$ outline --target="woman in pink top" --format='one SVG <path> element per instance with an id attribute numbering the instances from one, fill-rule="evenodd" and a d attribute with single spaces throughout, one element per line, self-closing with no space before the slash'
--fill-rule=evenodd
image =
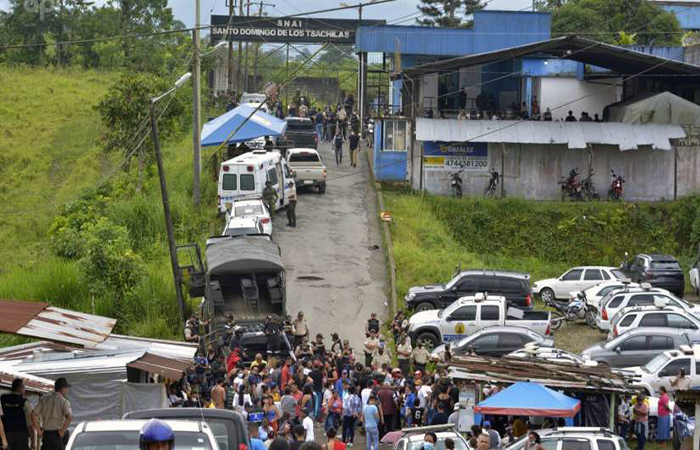
<path id="1" fill-rule="evenodd" d="M 669 399 L 665 387 L 661 386 L 659 390 L 660 394 L 658 405 L 658 414 L 657 431 L 656 435 L 657 441 L 662 442 L 662 443 L 670 439 L 670 415 L 671 411 L 669 405 Z"/>

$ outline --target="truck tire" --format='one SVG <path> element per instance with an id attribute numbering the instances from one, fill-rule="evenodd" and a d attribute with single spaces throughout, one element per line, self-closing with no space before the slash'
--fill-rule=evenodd
<path id="1" fill-rule="evenodd" d="M 417 334 L 416 339 L 416 345 L 422 343 L 425 349 L 429 351 L 436 347 L 440 344 L 438 337 L 434 333 L 430 331 L 424 331 Z"/>
<path id="2" fill-rule="evenodd" d="M 319 192 L 320 194 L 324 194 L 326 190 L 326 183 L 324 182 L 319 184 Z"/>
<path id="3" fill-rule="evenodd" d="M 421 312 L 431 310 L 438 309 L 437 307 L 430 302 L 426 301 L 425 301 L 418 304 L 415 309 L 415 312 Z"/>

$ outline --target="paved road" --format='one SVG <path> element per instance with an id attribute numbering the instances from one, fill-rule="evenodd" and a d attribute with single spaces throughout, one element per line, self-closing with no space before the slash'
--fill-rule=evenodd
<path id="1" fill-rule="evenodd" d="M 286 214 L 284 210 L 279 211 L 274 220 L 274 239 L 280 244 L 286 268 L 287 286 L 287 310 L 294 318 L 299 310 L 303 310 L 312 333 L 322 333 L 329 345 L 331 332 L 338 332 L 342 340 L 348 338 L 357 355 L 361 356 L 364 337 L 364 325 L 371 312 L 376 312 L 382 317 L 386 316 L 388 284 L 378 213 L 376 195 L 372 187 L 365 151 L 360 156 L 357 168 L 350 167 L 346 146 L 343 166 L 337 166 L 329 144 L 322 144 L 320 151 L 328 170 L 326 194 L 318 194 L 316 190 L 300 190 L 297 208 L 297 228 L 286 227 Z"/>

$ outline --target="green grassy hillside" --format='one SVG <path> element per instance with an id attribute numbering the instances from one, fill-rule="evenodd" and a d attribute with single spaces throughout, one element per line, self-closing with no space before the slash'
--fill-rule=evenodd
<path id="1" fill-rule="evenodd" d="M 116 73 L 86 72 L 0 67 L 0 94 L 4 100 L 0 105 L 0 247 L 0 298 L 48 302 L 54 305 L 118 318 L 117 332 L 172 339 L 181 333 L 167 249 L 157 172 L 153 166 L 147 170 L 142 191 L 136 191 L 136 163 L 128 174 L 120 169 L 119 154 L 106 155 L 100 144 L 103 127 L 95 106 L 118 77 Z M 209 172 L 203 173 L 203 203 L 195 208 L 191 199 L 191 130 L 183 130 L 176 138 L 162 143 L 177 242 L 201 242 L 219 226 L 215 211 L 216 186 Z M 0 345 L 18 341 L 3 336 Z"/>

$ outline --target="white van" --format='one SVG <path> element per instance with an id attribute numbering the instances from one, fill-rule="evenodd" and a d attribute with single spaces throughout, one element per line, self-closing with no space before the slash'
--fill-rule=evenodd
<path id="1" fill-rule="evenodd" d="M 221 164 L 218 181 L 218 207 L 220 212 L 224 213 L 230 209 L 234 200 L 249 198 L 261 198 L 266 181 L 270 181 L 273 188 L 277 191 L 279 199 L 276 205 L 276 210 L 282 208 L 288 204 L 293 181 L 289 167 L 284 159 L 278 151 L 267 152 L 263 150 L 255 150 L 226 161 Z"/>

